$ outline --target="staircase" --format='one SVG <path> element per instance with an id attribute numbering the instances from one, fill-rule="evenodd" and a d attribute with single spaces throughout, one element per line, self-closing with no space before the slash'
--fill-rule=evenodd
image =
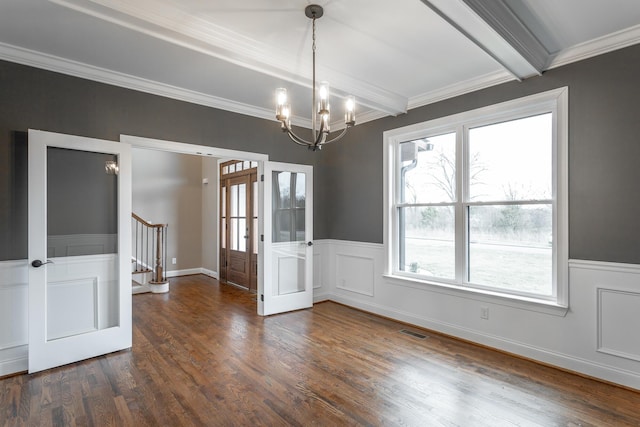
<path id="1" fill-rule="evenodd" d="M 154 224 L 143 219 L 134 213 L 132 213 L 132 231 L 133 235 L 132 244 L 132 294 L 149 292 L 156 293 L 165 293 L 169 291 L 169 283 L 166 277 L 165 269 L 167 254 L 167 224 Z"/>

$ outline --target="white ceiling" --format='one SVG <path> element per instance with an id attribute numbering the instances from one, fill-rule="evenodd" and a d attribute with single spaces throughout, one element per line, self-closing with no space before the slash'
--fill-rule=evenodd
<path id="1" fill-rule="evenodd" d="M 0 58 L 108 83 L 274 120 L 274 88 L 289 88 L 295 123 L 309 127 L 311 72 L 311 22 L 303 13 L 308 0 L 0 0 Z M 388 115 L 402 114 L 409 109 L 499 83 L 538 75 L 544 70 L 640 42 L 640 0 L 316 0 L 324 9 L 324 16 L 317 21 L 317 79 L 331 81 L 333 97 L 354 94 L 358 104 L 357 119 L 359 123 Z M 335 97 L 332 102 L 334 128 L 338 127 L 343 110 Z"/>

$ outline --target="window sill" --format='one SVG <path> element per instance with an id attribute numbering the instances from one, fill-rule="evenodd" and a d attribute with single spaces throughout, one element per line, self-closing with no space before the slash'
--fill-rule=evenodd
<path id="1" fill-rule="evenodd" d="M 562 317 L 565 317 L 570 307 L 550 301 L 536 299 L 473 288 L 462 287 L 457 285 L 440 282 L 424 280 L 409 277 L 387 274 L 382 275 L 390 283 L 394 285 L 426 290 L 452 296 L 469 299 L 486 303 L 496 304 L 529 311 Z"/>

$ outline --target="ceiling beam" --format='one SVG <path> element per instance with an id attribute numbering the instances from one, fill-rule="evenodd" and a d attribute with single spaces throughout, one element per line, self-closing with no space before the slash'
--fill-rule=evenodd
<path id="1" fill-rule="evenodd" d="M 517 79 L 521 80 L 534 76 L 540 75 L 547 65 L 550 59 L 550 55 L 533 35 L 511 10 L 503 0 L 482 1 L 478 0 L 422 0 L 422 2 L 498 62 Z"/>

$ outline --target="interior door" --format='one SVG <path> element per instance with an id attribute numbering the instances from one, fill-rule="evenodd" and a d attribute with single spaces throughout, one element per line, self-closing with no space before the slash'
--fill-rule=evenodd
<path id="1" fill-rule="evenodd" d="M 81 137 L 30 130 L 29 135 L 29 299 L 29 372 L 35 372 L 131 347 L 132 339 L 131 300 L 131 227 L 130 223 L 131 203 L 131 158 L 130 145 Z"/>
<path id="2" fill-rule="evenodd" d="M 313 170 L 311 166 L 269 162 L 264 163 L 264 173 L 263 203 L 264 209 L 264 236 L 263 255 L 264 274 L 260 276 L 258 314 L 267 315 L 307 308 L 313 306 L 313 199 L 312 195 L 313 183 Z"/>

